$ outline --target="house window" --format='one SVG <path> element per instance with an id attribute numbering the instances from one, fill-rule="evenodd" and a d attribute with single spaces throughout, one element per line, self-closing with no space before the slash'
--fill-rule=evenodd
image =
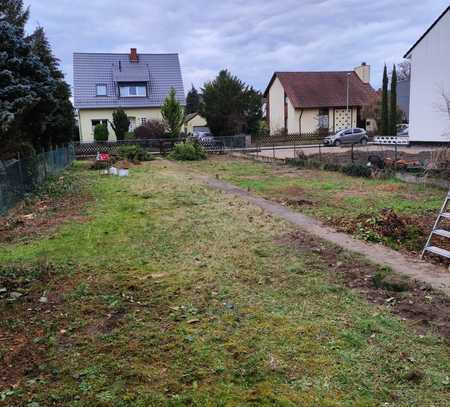
<path id="1" fill-rule="evenodd" d="M 127 84 L 120 84 L 119 87 L 119 91 L 120 97 L 146 97 L 147 95 L 147 87 L 145 83 L 129 83 Z"/>
<path id="2" fill-rule="evenodd" d="M 107 85 L 105 84 L 97 84 L 96 87 L 96 96 L 107 96 Z"/>

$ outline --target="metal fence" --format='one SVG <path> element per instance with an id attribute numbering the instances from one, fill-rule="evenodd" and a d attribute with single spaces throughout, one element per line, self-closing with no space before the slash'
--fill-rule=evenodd
<path id="1" fill-rule="evenodd" d="M 139 146 L 147 151 L 163 155 L 169 152 L 175 144 L 185 140 L 185 138 L 174 139 L 172 138 L 164 138 L 160 139 L 143 139 L 127 140 L 100 142 L 83 142 L 74 144 L 75 154 L 78 157 L 91 157 L 97 155 L 97 153 L 106 152 L 110 154 L 119 154 L 122 147 L 126 146 L 135 145 Z M 237 136 L 217 137 L 206 141 L 199 140 L 199 143 L 209 152 L 219 152 L 228 149 L 232 149 L 249 147 L 250 143 L 250 137 L 242 134 Z"/>
<path id="2" fill-rule="evenodd" d="M 253 139 L 253 145 L 258 147 L 271 146 L 280 146 L 291 145 L 289 146 L 300 145 L 319 144 L 323 143 L 323 139 L 334 133 L 322 132 L 310 132 L 308 133 L 284 133 L 269 135 L 259 138 Z"/>
<path id="3" fill-rule="evenodd" d="M 58 173 L 69 165 L 73 161 L 75 156 L 73 145 L 66 146 L 35 155 L 27 158 L 20 158 L 3 161 L 0 160 L 0 214 L 4 213 L 22 199 L 28 193 L 32 192 L 35 188 L 43 183 L 45 179 Z"/>

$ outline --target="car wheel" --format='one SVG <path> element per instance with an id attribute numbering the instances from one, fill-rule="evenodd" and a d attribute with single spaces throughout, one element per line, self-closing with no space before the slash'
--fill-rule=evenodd
<path id="1" fill-rule="evenodd" d="M 341 145 L 341 141 L 339 140 L 335 140 L 333 144 L 335 145 L 333 146 L 340 146 Z"/>
<path id="2" fill-rule="evenodd" d="M 361 145 L 367 145 L 368 141 L 367 138 L 362 138 L 360 142 Z"/>

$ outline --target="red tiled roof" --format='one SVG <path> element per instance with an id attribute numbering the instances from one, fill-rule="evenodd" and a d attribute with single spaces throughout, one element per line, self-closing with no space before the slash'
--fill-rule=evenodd
<path id="1" fill-rule="evenodd" d="M 349 80 L 349 106 L 360 106 L 367 105 L 376 94 L 374 90 L 370 85 L 363 82 L 354 71 L 339 71 L 337 72 L 275 72 L 264 94 L 266 96 L 268 91 L 276 77 L 279 79 L 288 97 L 295 108 L 339 107 L 346 107 L 347 99 L 347 74 L 350 73 Z"/>

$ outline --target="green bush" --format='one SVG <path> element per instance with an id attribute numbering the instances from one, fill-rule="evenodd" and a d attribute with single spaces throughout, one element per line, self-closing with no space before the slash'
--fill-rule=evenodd
<path id="1" fill-rule="evenodd" d="M 205 151 L 199 143 L 195 141 L 184 141 L 180 143 L 175 144 L 174 149 L 169 153 L 168 158 L 181 161 L 193 161 L 205 159 L 208 157 Z"/>
<path id="2" fill-rule="evenodd" d="M 109 133 L 108 129 L 107 124 L 100 123 L 96 125 L 94 129 L 94 138 L 96 142 L 108 141 Z"/>
<path id="3" fill-rule="evenodd" d="M 341 166 L 338 164 L 330 162 L 328 162 L 323 165 L 323 169 L 327 171 L 339 171 L 341 170 Z"/>
<path id="4" fill-rule="evenodd" d="M 342 172 L 347 175 L 351 176 L 364 177 L 371 177 L 372 172 L 370 167 L 360 164 L 351 163 L 346 165 L 342 167 Z"/>
<path id="5" fill-rule="evenodd" d="M 134 132 L 126 132 L 124 136 L 124 139 L 127 140 L 135 140 L 136 138 L 136 136 Z"/>
<path id="6" fill-rule="evenodd" d="M 120 160 L 128 160 L 134 162 L 146 161 L 150 161 L 153 159 L 153 155 L 149 152 L 144 150 L 143 148 L 138 145 L 126 145 L 119 148 L 118 155 Z"/>

